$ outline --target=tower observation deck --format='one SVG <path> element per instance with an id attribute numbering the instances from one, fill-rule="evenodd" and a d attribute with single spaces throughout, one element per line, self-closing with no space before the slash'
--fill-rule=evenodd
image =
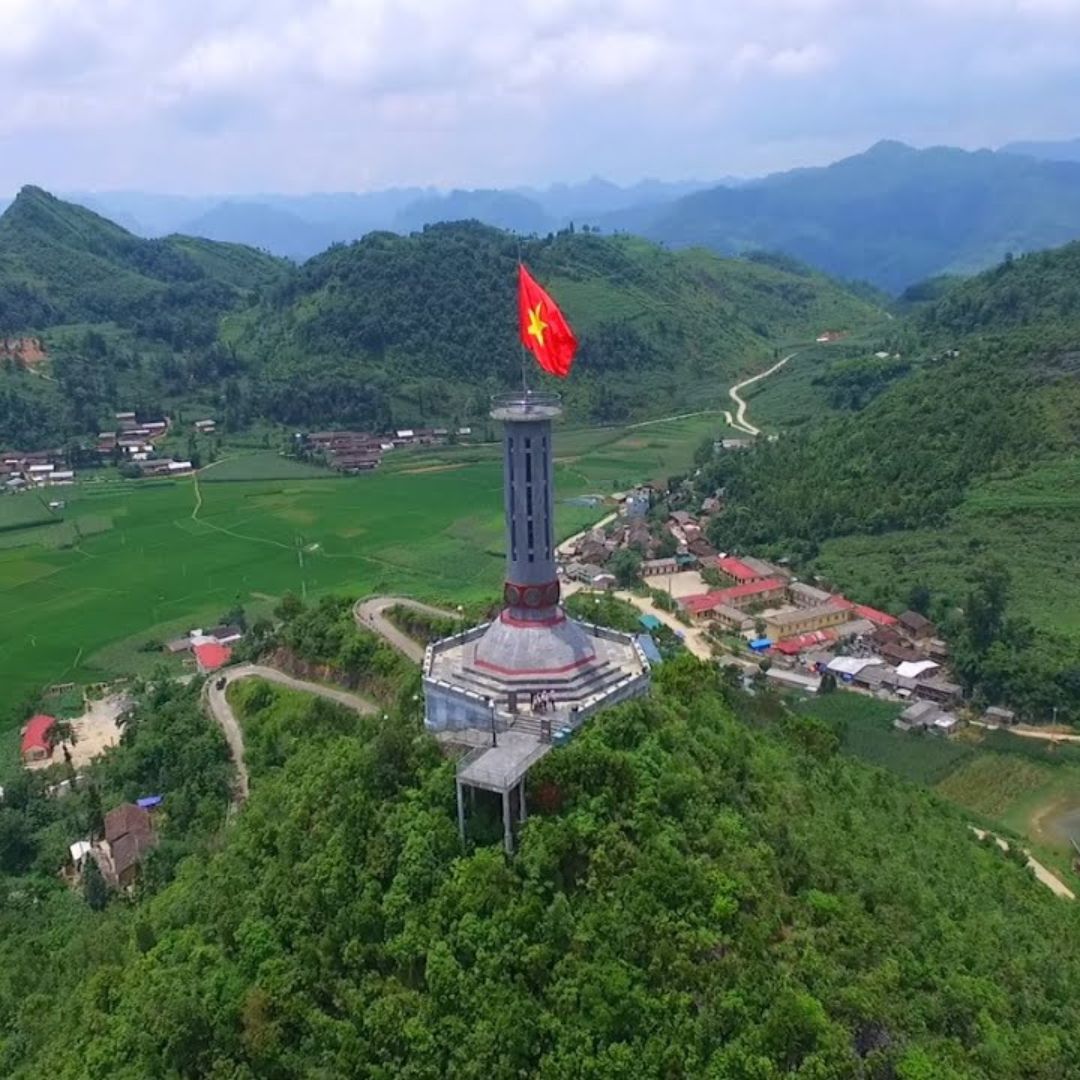
<path id="1" fill-rule="evenodd" d="M 555 559 L 553 421 L 562 414 L 558 395 L 528 390 L 496 396 L 490 416 L 503 423 L 503 453 L 506 562 L 502 610 L 494 620 L 428 646 L 424 662 L 425 723 L 431 731 L 460 733 L 461 741 L 490 745 L 500 731 L 512 734 L 483 768 L 474 761 L 468 766 L 485 780 L 477 785 L 505 792 L 521 781 L 529 765 L 545 752 L 553 733 L 576 726 L 597 710 L 647 692 L 650 684 L 649 664 L 633 636 L 571 619 L 563 609 Z M 551 705 L 541 713 L 532 711 L 533 696 L 542 692 Z M 507 784 L 503 789 L 492 778 L 495 765 Z M 508 761 L 519 758 L 520 773 Z"/>

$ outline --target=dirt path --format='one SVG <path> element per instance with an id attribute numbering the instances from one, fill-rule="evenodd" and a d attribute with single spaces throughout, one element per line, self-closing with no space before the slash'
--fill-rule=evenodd
<path id="1" fill-rule="evenodd" d="M 230 813 L 235 813 L 249 796 L 249 779 L 244 757 L 244 744 L 241 726 L 227 700 L 226 693 L 229 684 L 240 679 L 255 677 L 293 689 L 314 694 L 335 702 L 362 714 L 377 713 L 377 706 L 369 700 L 347 691 L 292 677 L 274 668 L 253 664 L 244 664 L 222 670 L 207 680 L 203 692 L 207 706 L 224 733 L 236 771 L 236 775 Z"/>
<path id="2" fill-rule="evenodd" d="M 1000 730 L 1018 737 L 1055 742 L 1080 743 L 1080 734 L 1071 734 L 1058 731 L 1052 731 L 1020 724 L 1009 726 L 996 725 L 976 720 L 971 722 L 975 726 L 989 730 Z"/>
<path id="3" fill-rule="evenodd" d="M 1052 872 L 1032 857 L 1028 851 L 1024 850 L 1024 853 L 1027 857 L 1027 866 L 1032 869 L 1036 878 L 1058 896 L 1072 900 L 1076 898 L 1074 892 L 1067 886 Z M 998 847 L 1004 852 L 1008 852 L 1010 847 L 1007 841 L 996 835 L 993 838 Z M 980 840 L 984 839 L 988 834 L 985 830 L 973 826 L 969 826 Z"/>
<path id="4" fill-rule="evenodd" d="M 797 355 L 797 351 L 789 354 L 768 369 L 744 380 L 731 387 L 728 392 L 729 396 L 738 408 L 734 417 L 725 409 L 725 416 L 729 425 L 733 428 L 755 436 L 760 434 L 760 430 L 746 419 L 747 402 L 740 396 L 739 391 L 748 386 L 771 375 L 780 369 L 790 360 Z"/>
<path id="5" fill-rule="evenodd" d="M 354 620 L 359 627 L 373 631 L 412 661 L 418 664 L 423 661 L 425 650 L 423 646 L 397 628 L 385 615 L 386 610 L 395 606 L 402 606 L 421 613 L 439 617 L 455 617 L 456 613 L 437 608 L 405 597 L 377 596 L 359 600 L 354 607 Z"/>

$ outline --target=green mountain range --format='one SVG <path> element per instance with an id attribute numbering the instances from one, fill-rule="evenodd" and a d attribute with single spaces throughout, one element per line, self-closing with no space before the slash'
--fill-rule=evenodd
<path id="1" fill-rule="evenodd" d="M 60 200 L 37 188 L 26 186 L 0 218 L 0 333 L 11 334 L 67 323 L 115 322 L 148 337 L 183 345 L 190 344 L 193 330 L 201 340 L 214 337 L 217 316 L 235 305 L 242 292 L 272 281 L 284 271 L 282 262 L 249 248 L 175 236 L 145 241 L 87 209 Z"/>
<path id="2" fill-rule="evenodd" d="M 298 268 L 248 247 L 176 236 L 143 240 L 92 212 L 27 187 L 0 219 L 0 334 L 42 336 L 52 361 L 33 375 L 9 367 L 0 380 L 0 443 L 25 445 L 86 435 L 120 407 L 159 412 L 195 401 L 213 409 L 235 430 L 261 418 L 296 425 L 348 424 L 378 427 L 473 417 L 486 413 L 487 394 L 521 379 L 521 350 L 516 338 L 515 271 L 520 254 L 564 306 L 581 339 L 580 359 L 566 394 L 577 415 L 607 421 L 699 400 L 703 380 L 715 400 L 723 391 L 724 380 L 765 358 L 791 340 L 811 337 L 825 328 L 860 326 L 879 317 L 876 306 L 812 271 L 777 260 L 723 260 L 701 250 L 670 254 L 645 241 L 567 233 L 526 241 L 476 223 L 436 226 L 409 237 L 377 232 L 350 246 L 337 246 Z"/>
<path id="3" fill-rule="evenodd" d="M 803 168 L 732 187 L 718 187 L 689 195 L 661 209 L 610 215 L 598 222 L 606 228 L 622 228 L 674 246 L 703 244 L 725 254 L 761 249 L 783 251 L 838 278 L 866 280 L 894 294 L 923 279 L 944 273 L 971 274 L 998 263 L 1008 252 L 1019 253 L 1054 246 L 1080 237 L 1080 164 L 983 151 L 974 153 L 946 147 L 918 150 L 896 142 L 881 142 L 864 152 L 822 168 Z"/>

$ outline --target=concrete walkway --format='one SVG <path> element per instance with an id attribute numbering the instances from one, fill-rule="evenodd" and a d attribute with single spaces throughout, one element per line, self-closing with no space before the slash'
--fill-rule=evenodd
<path id="1" fill-rule="evenodd" d="M 377 596 L 362 599 L 354 605 L 354 619 L 358 627 L 372 631 L 380 636 L 414 663 L 422 663 L 425 650 L 423 646 L 397 628 L 384 614 L 387 610 L 396 606 L 402 606 L 421 613 L 442 618 L 457 618 L 456 613 L 437 608 L 405 597 Z"/>
<path id="2" fill-rule="evenodd" d="M 1075 901 L 1075 893 L 1067 886 L 1052 872 L 1032 857 L 1025 849 L 1024 853 L 1027 857 L 1027 866 L 1032 869 L 1036 878 L 1058 896 Z M 996 835 L 993 838 L 998 847 L 1004 852 L 1008 852 L 1010 847 L 1007 841 Z M 988 834 L 985 830 L 973 826 L 969 826 L 980 840 L 984 839 Z"/>
<path id="3" fill-rule="evenodd" d="M 203 693 L 207 706 L 225 735 L 236 772 L 233 796 L 229 812 L 234 814 L 249 796 L 249 778 L 244 756 L 244 744 L 241 726 L 227 700 L 226 693 L 229 684 L 241 679 L 256 677 L 291 689 L 318 695 L 362 714 L 373 714 L 378 711 L 376 705 L 369 700 L 347 691 L 292 677 L 274 668 L 255 664 L 243 664 L 220 670 L 209 677 L 204 685 Z"/>

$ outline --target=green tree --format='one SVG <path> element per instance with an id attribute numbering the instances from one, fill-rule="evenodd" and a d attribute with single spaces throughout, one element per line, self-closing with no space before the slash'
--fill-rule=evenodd
<path id="1" fill-rule="evenodd" d="M 109 890 L 95 859 L 87 858 L 83 872 L 83 895 L 88 906 L 95 911 L 101 911 L 106 907 L 109 897 Z"/>
<path id="2" fill-rule="evenodd" d="M 622 587 L 627 588 L 634 586 L 640 579 L 641 554 L 635 550 L 623 548 L 615 552 L 607 566 L 614 575 L 618 584 Z"/>

